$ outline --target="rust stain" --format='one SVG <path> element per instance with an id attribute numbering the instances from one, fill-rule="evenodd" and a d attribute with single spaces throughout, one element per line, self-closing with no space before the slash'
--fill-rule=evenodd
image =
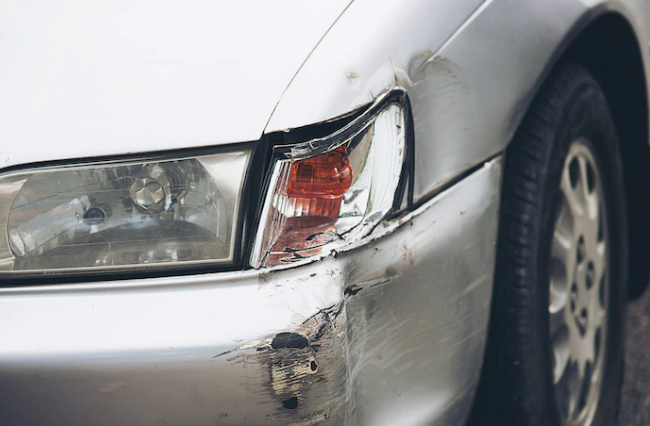
<path id="1" fill-rule="evenodd" d="M 415 262 L 413 254 L 413 248 L 409 248 L 408 246 L 404 245 L 403 244 L 400 248 L 403 254 L 399 257 L 402 261 L 407 262 L 412 266 Z"/>

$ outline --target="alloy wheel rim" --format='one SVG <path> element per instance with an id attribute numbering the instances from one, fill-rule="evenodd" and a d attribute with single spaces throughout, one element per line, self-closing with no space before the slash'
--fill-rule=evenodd
<path id="1" fill-rule="evenodd" d="M 601 176 L 593 147 L 590 141 L 582 138 L 572 142 L 563 167 L 549 262 L 549 303 L 550 333 L 553 355 L 553 379 L 557 404 L 564 426 L 587 426 L 591 424 L 597 407 L 602 385 L 605 362 L 605 346 L 607 335 L 607 313 L 609 286 L 607 213 Z"/>

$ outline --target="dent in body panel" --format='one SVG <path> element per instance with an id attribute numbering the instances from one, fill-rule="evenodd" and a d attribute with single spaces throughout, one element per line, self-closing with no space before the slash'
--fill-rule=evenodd
<path id="1" fill-rule="evenodd" d="M 395 223 L 385 224 L 388 235 L 377 242 L 379 250 L 370 260 L 368 251 L 358 251 L 348 282 L 367 282 L 369 286 L 347 301 L 347 317 L 350 340 L 350 377 L 354 384 L 348 409 L 349 424 L 374 425 L 405 424 L 462 424 L 479 376 L 491 296 L 496 224 L 501 166 L 499 159 L 485 165 L 474 175 L 435 198 L 432 203 Z M 376 265 L 385 265 L 384 276 L 377 273 Z M 492 175 L 488 180 L 477 179 L 481 175 Z"/>
<path id="2" fill-rule="evenodd" d="M 545 70 L 556 57 L 575 25 L 605 9 L 623 13 L 633 21 L 642 40 L 648 40 L 648 7 L 643 0 L 553 0 L 537 1 L 505 0 L 467 1 L 445 0 L 409 0 L 398 3 L 391 0 L 355 0 L 307 60 L 285 93 L 265 131 L 270 132 L 325 120 L 372 101 L 376 94 L 396 84 L 407 89 L 411 101 L 416 133 L 416 168 L 415 191 L 416 199 L 438 189 L 477 164 L 505 149 L 539 86 Z M 356 77 L 354 86 L 348 83 L 344 76 L 353 73 Z M 358 22 L 363 22 L 367 29 L 359 32 Z M 644 49 L 644 62 L 648 64 L 648 52 Z"/>
<path id="3" fill-rule="evenodd" d="M 322 259 L 326 272 L 307 276 L 304 280 L 336 288 L 337 301 L 318 310 L 295 325 L 217 356 L 245 370 L 244 376 L 260 379 L 263 385 L 252 391 L 264 398 L 269 421 L 274 424 L 340 424 L 377 425 L 397 423 L 404 425 L 463 418 L 478 379 L 486 331 L 490 298 L 501 165 L 500 158 L 486 164 L 475 173 L 408 215 L 381 224 L 363 245 L 340 251 Z M 261 286 L 288 287 L 296 283 L 282 280 L 283 271 L 267 272 Z M 300 299 L 291 303 L 301 306 Z"/>
<path id="4" fill-rule="evenodd" d="M 439 56 L 433 56 L 420 63 L 431 52 L 425 52 L 424 57 L 420 56 L 412 60 L 411 74 L 417 82 L 410 92 L 413 110 L 420 112 L 414 115 L 414 128 L 417 153 L 415 167 L 415 180 L 414 197 L 416 202 L 454 177 L 458 173 L 474 165 L 479 157 L 475 156 L 476 143 L 480 136 L 476 134 L 476 121 L 480 119 L 472 91 L 458 66 L 449 59 Z M 446 175 L 435 174 L 432 170 L 444 169 L 446 164 L 455 164 L 455 170 L 449 170 Z"/>
<path id="5" fill-rule="evenodd" d="M 284 94 L 266 128 L 266 133 L 328 120 L 343 113 L 374 101 L 378 94 L 396 86 L 405 89 L 411 98 L 416 134 L 416 162 L 415 197 L 417 201 L 435 188 L 449 181 L 467 169 L 494 155 L 499 151 L 489 147 L 482 148 L 478 141 L 467 129 L 474 127 L 474 105 L 469 88 L 458 66 L 439 56 L 434 60 L 427 62 L 445 43 L 453 32 L 486 3 L 482 0 L 455 1 L 447 0 L 379 0 L 355 0 L 328 33 L 305 63 Z M 367 29 L 359 32 L 358 22 L 363 22 Z M 341 58 L 332 62 L 332 57 Z"/>
<path id="6" fill-rule="evenodd" d="M 477 121 L 486 119 L 477 110 L 472 90 L 468 85 L 460 68 L 449 59 L 432 54 L 430 49 L 416 55 L 410 60 L 408 69 L 398 67 L 390 57 L 388 63 L 366 79 L 366 89 L 360 97 L 355 100 L 354 104 L 360 106 L 369 100 L 375 101 L 379 95 L 395 88 L 403 89 L 409 96 L 414 125 L 415 152 L 414 177 L 414 203 L 418 202 L 457 177 L 461 173 L 492 155 L 492 151 L 480 149 Z M 361 77 L 357 72 L 351 72 L 345 75 L 350 84 L 357 85 Z"/>
<path id="7" fill-rule="evenodd" d="M 252 378 L 259 371 L 265 371 L 266 378 L 262 377 L 262 387 L 254 391 L 265 394 L 272 405 L 268 410 L 272 415 L 273 424 L 314 425 L 329 420 L 336 424 L 344 419 L 341 408 L 348 395 L 348 372 L 344 361 L 346 348 L 344 334 L 345 314 L 342 302 L 319 310 L 316 314 L 306 319 L 296 328 L 278 333 L 267 339 L 247 343 L 231 351 L 220 354 L 215 357 L 228 356 L 227 361 L 234 365 L 240 364 Z"/>
<path id="8" fill-rule="evenodd" d="M 400 86 L 409 88 L 408 80 L 413 78 L 408 72 L 411 61 L 425 51 L 436 52 L 454 31 L 482 4 L 484 0 L 355 0 L 314 50 L 283 95 L 265 131 L 270 132 L 307 125 L 327 120 L 372 101 L 376 94 L 397 82 Z M 350 85 L 349 76 L 355 76 L 355 85 Z M 362 22 L 364 30 L 359 30 Z"/>

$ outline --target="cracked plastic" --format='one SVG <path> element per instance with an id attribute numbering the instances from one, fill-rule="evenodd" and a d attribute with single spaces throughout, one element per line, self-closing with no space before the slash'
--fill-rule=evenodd
<path id="1" fill-rule="evenodd" d="M 321 254 L 354 242 L 368 234 L 393 208 L 401 183 L 406 151 L 406 132 L 404 112 L 398 103 L 390 103 L 384 107 L 382 103 L 392 92 L 386 92 L 368 111 L 336 133 L 328 137 L 289 147 L 277 147 L 278 157 L 271 171 L 271 186 L 266 197 L 260 225 L 255 241 L 251 264 L 255 267 L 292 263 Z M 292 195 L 295 166 L 337 152 L 346 158 L 343 166 L 351 176 L 345 192 L 337 196 L 309 196 L 310 188 L 317 186 L 314 177 L 300 188 L 306 195 Z M 318 164 L 328 164 L 314 162 L 315 165 L 305 165 L 306 171 L 315 170 Z M 282 152 L 289 158 L 283 158 Z"/>

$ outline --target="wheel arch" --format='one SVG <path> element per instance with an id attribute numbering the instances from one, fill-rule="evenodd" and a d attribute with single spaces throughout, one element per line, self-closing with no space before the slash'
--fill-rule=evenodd
<path id="1" fill-rule="evenodd" d="M 563 60 L 577 62 L 589 69 L 600 85 L 606 96 L 619 138 L 624 167 L 624 178 L 627 196 L 628 229 L 630 248 L 628 269 L 629 273 L 629 296 L 638 297 L 646 288 L 650 274 L 650 263 L 646 257 L 646 248 L 650 238 L 650 158 L 647 84 L 642 52 L 633 28 L 624 16 L 615 12 L 609 12 L 601 15 L 588 25 L 571 43 L 561 57 Z"/>
<path id="2" fill-rule="evenodd" d="M 646 77 L 646 61 L 634 28 L 624 11 L 611 9 L 604 6 L 597 9 L 592 9 L 580 19 L 568 33 L 550 60 L 526 106 L 526 110 L 550 73 L 560 62 L 576 62 L 587 68 L 599 83 L 607 99 L 620 141 L 624 167 L 624 175 L 627 197 L 628 230 L 630 243 L 629 262 L 629 297 L 638 297 L 647 287 L 650 277 L 650 263 L 646 257 L 646 246 L 650 241 L 650 141 L 649 133 L 648 84 Z"/>

